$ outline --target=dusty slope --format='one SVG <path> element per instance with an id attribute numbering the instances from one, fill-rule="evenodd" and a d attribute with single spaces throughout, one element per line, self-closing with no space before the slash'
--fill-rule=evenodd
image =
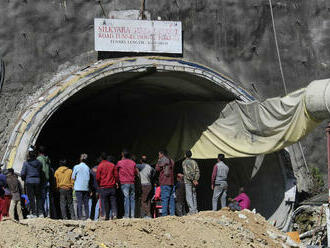
<path id="1" fill-rule="evenodd" d="M 282 247 L 283 240 L 286 237 L 268 224 L 262 216 L 253 214 L 249 211 L 244 211 L 240 214 L 224 210 L 217 212 L 202 212 L 196 215 L 183 217 L 169 217 L 147 220 L 141 219 L 92 222 L 72 221 L 61 221 L 46 219 L 39 219 L 25 220 L 21 223 L 16 223 L 12 221 L 6 221 L 0 222 L 0 247 L 111 247 L 143 247 L 147 248 L 160 247 Z"/>

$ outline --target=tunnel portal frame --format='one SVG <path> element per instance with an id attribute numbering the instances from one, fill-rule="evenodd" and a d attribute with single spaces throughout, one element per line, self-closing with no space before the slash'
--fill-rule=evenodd
<path id="1" fill-rule="evenodd" d="M 151 57 L 130 57 L 117 59 L 101 60 L 70 74 L 65 79 L 51 83 L 49 87 L 37 93 L 32 99 L 31 103 L 22 110 L 10 137 L 2 162 L 6 168 L 13 168 L 17 171 L 19 171 L 25 159 L 29 147 L 35 143 L 42 128 L 59 106 L 76 93 L 86 87 L 103 78 L 108 77 L 114 74 L 128 72 L 144 72 L 151 68 L 155 69 L 160 72 L 164 71 L 183 72 L 204 78 L 214 83 L 225 91 L 229 91 L 238 99 L 244 102 L 254 101 L 254 97 L 245 90 L 236 85 L 230 78 L 203 65 L 187 61 L 180 58 L 156 57 Z"/>

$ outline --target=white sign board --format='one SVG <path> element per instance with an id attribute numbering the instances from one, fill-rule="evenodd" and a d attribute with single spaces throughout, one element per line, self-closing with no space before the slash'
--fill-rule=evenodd
<path id="1" fill-rule="evenodd" d="M 132 20 L 114 19 L 103 19 L 99 18 L 94 19 L 95 41 L 95 51 L 136 52 L 165 53 L 174 53 L 178 54 L 182 53 L 182 27 L 181 22 L 165 21 Z"/>

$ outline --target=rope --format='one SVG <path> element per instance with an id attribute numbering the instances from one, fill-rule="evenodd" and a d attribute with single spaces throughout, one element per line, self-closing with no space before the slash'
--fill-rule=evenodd
<path id="1" fill-rule="evenodd" d="M 285 94 L 286 95 L 288 94 L 287 89 L 286 82 L 283 71 L 282 63 L 278 45 L 277 34 L 275 24 L 274 16 L 272 6 L 272 0 L 269 0 L 270 11 L 272 20 L 273 31 L 274 35 L 275 43 L 277 54 L 279 64 L 282 80 L 283 85 Z M 301 144 L 300 140 L 298 143 L 302 156 L 307 172 L 309 173 L 309 170 L 305 157 Z"/>
<path id="2" fill-rule="evenodd" d="M 277 52 L 278 60 L 281 74 L 284 90 L 285 94 L 287 95 L 288 92 L 287 91 L 286 83 L 283 71 L 281 59 L 279 49 L 277 38 L 277 34 L 276 31 L 274 18 L 272 6 L 272 0 L 269 0 L 270 10 L 272 19 L 272 23 L 274 35 L 276 48 Z"/>

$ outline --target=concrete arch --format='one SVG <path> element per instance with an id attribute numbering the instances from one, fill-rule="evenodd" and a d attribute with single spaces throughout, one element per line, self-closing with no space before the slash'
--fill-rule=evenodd
<path id="1" fill-rule="evenodd" d="M 6 151 L 2 161 L 7 168 L 13 167 L 17 171 L 21 169 L 22 164 L 25 159 L 27 151 L 30 145 L 34 144 L 41 130 L 46 122 L 59 107 L 63 103 L 73 95 L 82 89 L 105 77 L 125 72 L 143 72 L 152 69 L 158 72 L 166 71 L 175 72 L 181 72 L 203 78 L 213 83 L 218 87 L 220 87 L 225 91 L 234 95 L 236 99 L 246 102 L 255 100 L 248 92 L 234 84 L 233 80 L 205 66 L 177 58 L 157 57 L 132 57 L 126 58 L 99 61 L 78 71 L 61 81 L 52 84 L 51 87 L 45 90 L 33 98 L 32 104 L 23 110 L 22 114 L 18 120 L 7 145 Z"/>

